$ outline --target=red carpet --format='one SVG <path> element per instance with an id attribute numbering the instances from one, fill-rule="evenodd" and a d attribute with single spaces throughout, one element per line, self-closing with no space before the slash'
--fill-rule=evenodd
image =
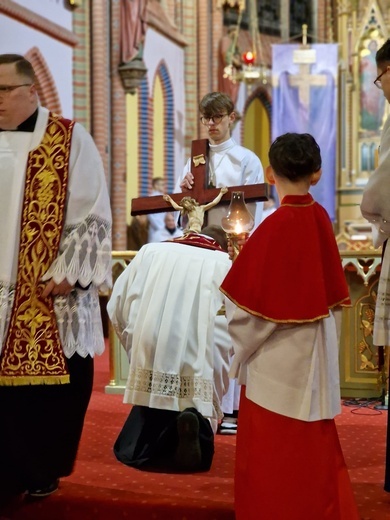
<path id="1" fill-rule="evenodd" d="M 108 353 L 96 360 L 95 386 L 86 421 L 75 472 L 61 482 L 59 491 L 48 498 L 32 503 L 20 502 L 7 517 L 13 520 L 197 520 L 234 520 L 233 499 L 233 469 L 235 437 L 216 436 L 216 452 L 211 471 L 194 475 L 173 475 L 144 472 L 127 467 L 118 462 L 113 455 L 112 446 L 129 411 L 128 405 L 122 405 L 122 395 L 104 394 L 104 388 L 109 379 Z M 390 494 L 383 492 L 384 458 L 386 423 L 386 412 L 382 413 L 366 408 L 343 407 L 343 413 L 337 420 L 339 434 L 352 481 L 362 520 L 390 520 Z M 273 520 L 262 518 L 260 511 L 258 520 Z"/>

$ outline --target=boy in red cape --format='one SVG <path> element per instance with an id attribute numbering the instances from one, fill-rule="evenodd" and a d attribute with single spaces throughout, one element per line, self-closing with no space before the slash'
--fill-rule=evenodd
<path id="1" fill-rule="evenodd" d="M 357 520 L 359 516 L 333 418 L 341 411 L 339 381 L 338 348 L 342 306 L 350 305 L 349 295 L 331 223 L 325 209 L 313 200 L 308 190 L 321 178 L 321 158 L 319 146 L 311 135 L 289 133 L 277 138 L 271 146 L 269 153 L 270 164 L 266 173 L 268 182 L 275 185 L 281 203 L 279 208 L 258 227 L 243 248 L 221 286 L 221 290 L 231 301 L 226 309 L 235 355 L 230 377 L 237 377 L 242 386 L 240 409 L 240 426 L 238 430 L 235 478 L 236 520 L 254 520 L 259 518 L 278 520 Z"/>

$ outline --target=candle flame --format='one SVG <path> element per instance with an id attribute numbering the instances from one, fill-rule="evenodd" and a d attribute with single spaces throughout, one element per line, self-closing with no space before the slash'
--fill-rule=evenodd
<path id="1" fill-rule="evenodd" d="M 234 230 L 235 234 L 241 234 L 243 232 L 243 228 L 241 224 L 240 223 L 236 223 L 235 226 Z"/>

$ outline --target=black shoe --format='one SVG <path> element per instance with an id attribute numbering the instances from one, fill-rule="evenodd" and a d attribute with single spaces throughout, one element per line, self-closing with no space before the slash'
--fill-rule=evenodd
<path id="1" fill-rule="evenodd" d="M 58 490 L 59 484 L 59 479 L 57 479 L 52 482 L 49 485 L 36 488 L 31 488 L 27 490 L 27 494 L 32 497 L 39 498 L 43 498 L 52 494 Z"/>
<path id="2" fill-rule="evenodd" d="M 185 410 L 178 416 L 177 421 L 178 443 L 174 458 L 176 468 L 182 471 L 195 471 L 201 469 L 202 457 L 199 439 L 199 421 L 197 415 L 190 411 Z"/>

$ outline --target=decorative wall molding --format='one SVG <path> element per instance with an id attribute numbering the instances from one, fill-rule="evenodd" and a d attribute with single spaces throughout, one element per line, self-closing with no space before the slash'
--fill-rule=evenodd
<path id="1" fill-rule="evenodd" d="M 42 53 L 37 47 L 33 47 L 25 54 L 25 58 L 31 62 L 37 79 L 37 86 L 38 96 L 42 105 L 58 115 L 62 115 L 62 110 L 58 91 L 54 79 Z"/>
<path id="2" fill-rule="evenodd" d="M 0 13 L 20 22 L 70 46 L 75 47 L 78 43 L 78 39 L 72 32 L 49 20 L 16 3 L 12 0 L 0 0 Z"/>

